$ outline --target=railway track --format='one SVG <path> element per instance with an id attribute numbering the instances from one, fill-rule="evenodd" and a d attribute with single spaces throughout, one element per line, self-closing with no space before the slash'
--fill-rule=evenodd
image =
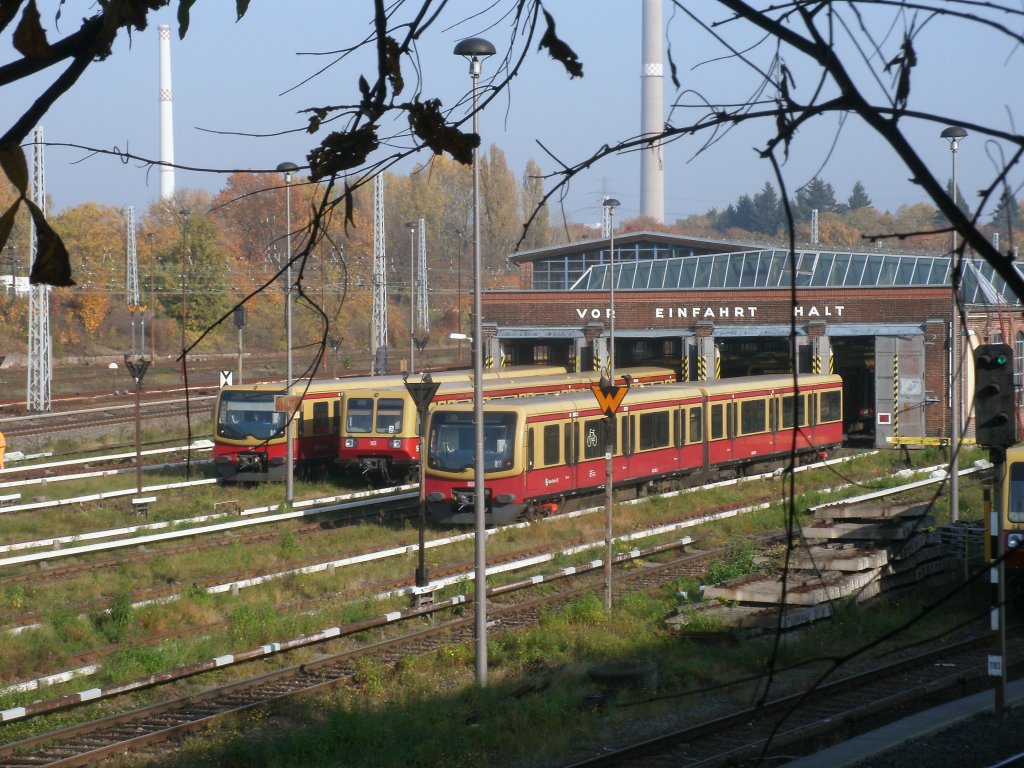
<path id="1" fill-rule="evenodd" d="M 324 688 L 351 683 L 358 672 L 357 660 L 369 658 L 392 666 L 411 656 L 435 652 L 449 645 L 472 641 L 474 617 L 451 618 L 425 629 L 415 629 L 395 637 L 348 650 L 330 650 L 326 640 L 320 658 L 206 689 L 191 696 L 169 699 L 153 705 L 0 746 L 0 764 L 7 766 L 66 766 L 87 765 L 109 756 L 142 748 L 151 753 L 151 746 L 208 726 L 217 721 L 250 710 L 267 707 L 293 697 L 308 695 Z M 593 591 L 603 576 L 599 567 L 579 577 L 565 577 L 557 593 L 534 596 L 525 593 L 537 584 L 531 579 L 514 586 L 489 590 L 489 620 L 505 632 L 537 622 L 541 614 L 585 592 Z M 662 565 L 622 572 L 615 587 L 620 595 L 623 589 L 650 589 L 700 571 L 715 553 L 703 552 L 684 556 Z M 406 612 L 406 619 L 417 619 L 440 610 L 432 605 Z M 368 627 L 358 623 L 336 633 L 350 640 Z M 496 602 L 500 595 L 508 602 Z"/>
<path id="2" fill-rule="evenodd" d="M 374 650 L 372 646 L 368 646 L 367 654 L 377 653 L 375 657 L 390 662 L 420 652 L 430 652 L 439 647 L 443 647 L 446 642 L 457 642 L 470 636 L 471 630 L 457 623 L 446 625 L 440 629 L 450 630 L 447 639 L 431 640 L 420 649 L 416 644 L 422 638 L 417 632 L 417 641 L 411 639 L 402 646 L 400 638 L 395 639 L 393 646 L 395 655 L 389 655 L 384 647 Z M 262 675 L 254 675 L 253 679 L 270 686 L 261 698 L 257 696 L 254 701 L 248 701 L 245 695 L 235 692 L 225 692 L 224 695 L 238 702 L 240 695 L 243 700 L 242 706 L 231 709 L 225 702 L 224 709 L 224 714 L 216 717 L 227 717 L 231 712 L 235 712 L 264 707 L 276 700 L 282 700 L 280 696 L 299 695 L 294 693 L 283 692 L 279 690 L 275 693 L 272 687 L 276 681 L 266 680 L 261 680 Z M 203 727 L 210 722 L 201 718 L 190 718 L 185 724 L 177 723 L 163 730 L 163 735 L 156 735 L 152 737 L 153 742 L 172 737 L 176 734 Z M 59 762 L 66 758 L 46 758 L 41 762 L 5 762 L 9 757 L 13 760 L 13 753 L 0 752 L 0 761 L 5 765 L 76 765 L 85 764 L 98 758 L 94 753 L 82 762 Z M 633 589 L 639 589 L 636 585 L 640 584 L 640 580 L 654 580 L 650 582 L 651 587 L 656 587 L 658 578 L 653 575 L 648 568 L 641 568 L 633 571 L 629 571 L 628 578 L 639 580 L 634 583 Z M 514 623 L 518 621 L 514 613 L 508 617 L 496 611 L 492 613 L 493 621 L 499 622 L 502 627 L 522 626 Z M 127 742 L 123 740 L 111 746 L 111 755 L 118 751 L 139 749 L 143 742 Z M 672 575 L 671 579 L 680 578 L 680 574 L 693 575 L 699 573 L 700 565 L 694 560 L 687 568 L 682 568 Z M 345 662 L 339 658 L 339 664 L 343 665 L 339 670 L 349 669 L 351 670 L 356 658 L 361 656 L 353 656 Z M 136 728 L 136 725 L 128 725 L 127 721 L 114 723 L 113 721 L 107 724 L 116 729 Z M 346 678 L 344 673 L 340 671 L 332 680 L 330 684 L 343 684 Z M 29 748 L 28 744 L 23 741 L 20 745 L 8 744 L 11 749 Z M 296 668 L 302 671 L 311 670 L 308 664 Z M 588 587 L 581 587 L 581 590 L 594 591 L 594 587 L 591 583 Z M 205 699 L 202 705 L 197 705 L 197 709 L 201 709 L 207 705 Z M 314 690 L 314 688 L 307 686 L 298 690 Z M 157 716 L 162 719 L 167 719 L 162 713 Z M 77 755 L 70 760 L 76 761 L 80 759 Z M 84 737 L 87 741 L 92 739 L 92 736 Z M 186 701 L 181 706 L 188 707 Z M 498 610 L 504 612 L 504 606 Z M 528 624 L 528 620 L 524 620 L 524 624 Z M 348 665 L 347 669 L 344 665 Z"/>
<path id="3" fill-rule="evenodd" d="M 938 703 L 992 686 L 986 668 L 992 640 L 981 631 L 977 636 L 939 645 L 926 651 L 837 680 L 815 682 L 803 690 L 724 714 L 711 720 L 655 734 L 651 732 L 630 743 L 592 745 L 594 756 L 565 763 L 569 768 L 604 768 L 628 765 L 632 768 L 657 768 L 684 765 L 694 768 L 736 768 L 777 763 L 794 755 L 816 752 L 820 745 L 837 742 L 872 728 L 934 706 Z M 1017 658 L 1024 650 L 1024 636 L 1017 630 L 1008 649 Z"/>

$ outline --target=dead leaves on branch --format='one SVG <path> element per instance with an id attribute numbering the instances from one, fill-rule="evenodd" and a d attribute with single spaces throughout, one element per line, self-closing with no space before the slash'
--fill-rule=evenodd
<path id="1" fill-rule="evenodd" d="M 48 223 L 41 209 L 28 198 L 28 168 L 24 153 L 18 145 L 0 146 L 0 166 L 17 191 L 18 199 L 0 217 L 0 245 L 6 243 L 11 233 L 18 210 L 22 204 L 26 205 L 35 227 L 37 250 L 29 277 L 32 284 L 45 284 L 62 287 L 72 286 L 76 283 L 72 280 L 69 255 L 61 239 Z"/>
<path id="2" fill-rule="evenodd" d="M 473 151 L 479 144 L 479 135 L 465 133 L 448 124 L 440 108 L 442 103 L 437 99 L 431 99 L 424 102 L 415 102 L 407 106 L 410 127 L 414 134 L 429 148 L 436 154 L 447 152 L 458 162 L 467 165 L 472 163 Z"/>
<path id="3" fill-rule="evenodd" d="M 547 48 L 550 55 L 556 60 L 562 63 L 572 78 L 583 77 L 583 67 L 576 54 L 571 47 L 558 37 L 555 31 L 555 22 L 549 11 L 543 10 L 547 26 L 546 30 L 539 43 L 538 49 Z"/>
<path id="4" fill-rule="evenodd" d="M 51 49 L 45 30 L 42 26 L 40 15 L 34 0 L 29 1 L 13 34 L 13 43 L 16 50 L 28 59 L 44 58 L 50 55 Z M 5 4 L 16 8 L 17 2 L 6 0 Z M 7 18 L 6 10 L 0 16 Z"/>
<path id="5" fill-rule="evenodd" d="M 345 132 L 340 131 L 332 133 L 321 142 L 320 146 L 312 150 L 307 157 L 310 166 L 311 178 L 315 181 L 353 169 L 365 163 L 369 154 L 378 148 L 379 144 L 375 124 L 366 124 L 358 128 Z"/>

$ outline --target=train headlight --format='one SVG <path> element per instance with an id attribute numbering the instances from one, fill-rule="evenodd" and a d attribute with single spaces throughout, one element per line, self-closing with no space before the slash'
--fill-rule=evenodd
<path id="1" fill-rule="evenodd" d="M 397 438 L 389 440 L 389 447 L 393 449 L 400 449 L 402 446 L 402 440 Z"/>
<path id="2" fill-rule="evenodd" d="M 356 447 L 357 442 L 357 438 L 344 438 L 344 447 L 348 449 L 352 449 Z"/>
<path id="3" fill-rule="evenodd" d="M 228 464 L 233 463 L 234 459 L 234 455 L 225 454 L 221 454 L 215 458 L 215 464 Z"/>
<path id="4" fill-rule="evenodd" d="M 440 492 L 434 492 L 428 493 L 425 500 L 432 502 L 440 502 L 445 500 L 444 494 Z"/>
<path id="5" fill-rule="evenodd" d="M 274 457 L 269 460 L 269 465 L 275 467 L 279 466 L 284 465 L 286 458 L 277 456 L 279 457 Z"/>
<path id="6" fill-rule="evenodd" d="M 495 496 L 496 502 L 500 504 L 509 504 L 516 500 L 513 494 L 505 493 L 501 493 Z"/>
<path id="7" fill-rule="evenodd" d="M 1010 533 L 1007 537 L 1007 548 L 1014 549 L 1020 547 L 1024 542 L 1024 533 Z"/>

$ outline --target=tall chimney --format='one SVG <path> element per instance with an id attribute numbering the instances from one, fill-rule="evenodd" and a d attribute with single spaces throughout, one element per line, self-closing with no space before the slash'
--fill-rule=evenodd
<path id="1" fill-rule="evenodd" d="M 172 96 L 170 50 L 170 26 L 161 24 L 159 28 L 160 97 L 160 158 L 162 163 L 160 175 L 161 200 L 171 200 L 175 194 L 173 133 Z"/>
<path id="2" fill-rule="evenodd" d="M 662 0 L 643 0 L 642 21 L 642 55 L 641 134 L 645 136 L 660 133 L 664 128 L 663 87 L 662 6 Z M 664 223 L 664 169 L 662 147 L 660 143 L 655 143 L 642 151 L 640 215 L 651 218 L 658 222 Z"/>

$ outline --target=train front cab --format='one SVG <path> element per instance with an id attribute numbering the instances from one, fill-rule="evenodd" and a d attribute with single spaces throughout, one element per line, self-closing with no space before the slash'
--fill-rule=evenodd
<path id="1" fill-rule="evenodd" d="M 284 464 L 287 447 L 284 440 L 285 414 L 275 411 L 275 396 L 280 393 L 276 387 L 228 387 L 221 390 L 216 403 L 214 417 L 214 463 L 222 479 L 235 482 L 258 482 L 283 478 L 285 474 Z"/>
<path id="2" fill-rule="evenodd" d="M 1006 450 L 1006 459 L 1002 492 L 1002 512 L 1003 542 L 1006 554 L 1005 567 L 1016 569 L 1024 569 L 1024 445 L 1017 445 Z M 990 519 L 986 517 L 986 533 L 989 534 Z M 990 538 L 986 534 L 986 553 L 987 557 Z"/>
<path id="3" fill-rule="evenodd" d="M 345 470 L 379 473 L 391 481 L 412 480 L 414 474 L 418 477 L 419 442 L 416 430 L 418 416 L 412 399 L 399 390 L 372 391 L 349 395 L 344 400 L 339 461 Z"/>

